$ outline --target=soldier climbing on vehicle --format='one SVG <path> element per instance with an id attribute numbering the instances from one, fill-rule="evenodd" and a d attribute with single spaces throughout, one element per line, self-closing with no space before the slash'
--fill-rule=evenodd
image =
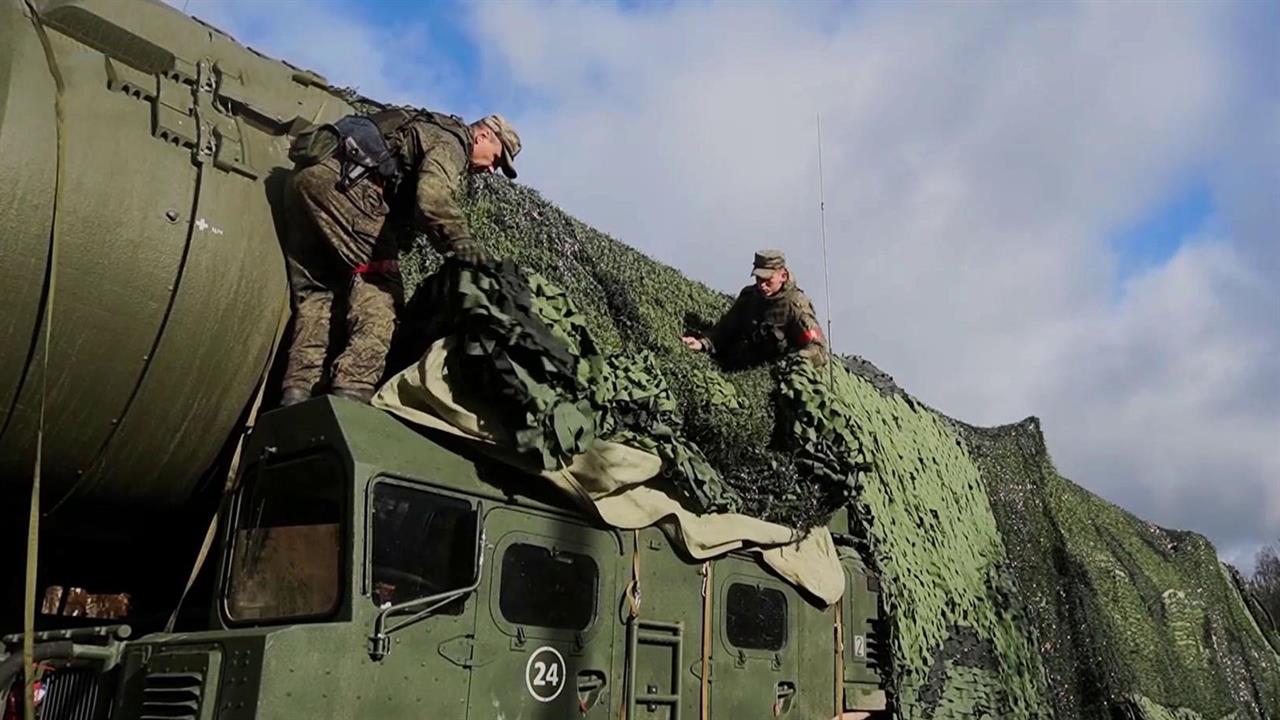
<path id="1" fill-rule="evenodd" d="M 761 250 L 755 254 L 753 272 L 755 283 L 742 289 L 732 306 L 706 335 L 693 334 L 682 336 L 681 340 L 690 350 L 709 353 L 723 365 L 731 367 L 743 367 L 774 361 L 794 351 L 818 367 L 825 366 L 828 361 L 828 348 L 810 299 L 796 284 L 786 264 L 783 252 L 776 250 Z"/>
<path id="2" fill-rule="evenodd" d="M 501 115 L 491 115 L 469 125 L 457 117 L 407 108 L 391 108 L 368 116 L 352 115 L 300 135 L 289 152 L 297 165 L 285 198 L 289 226 L 285 246 L 294 310 L 294 330 L 283 381 L 283 406 L 305 401 L 321 386 L 327 361 L 332 363 L 331 392 L 367 403 L 382 375 L 403 292 L 397 261 L 398 243 L 410 239 L 415 232 L 425 234 L 437 251 L 471 263 L 482 260 L 458 203 L 461 180 L 467 174 L 501 169 L 508 178 L 516 178 L 513 159 L 522 150 L 519 135 Z M 330 357 L 331 314 L 345 306 L 346 345 Z"/>

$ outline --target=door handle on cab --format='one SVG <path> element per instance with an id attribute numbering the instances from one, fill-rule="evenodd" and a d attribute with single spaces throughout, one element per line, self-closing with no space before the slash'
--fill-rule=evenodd
<path id="1" fill-rule="evenodd" d="M 775 717 L 780 716 L 786 713 L 791 709 L 796 692 L 796 684 L 791 681 L 782 681 L 777 683 L 776 688 L 776 700 L 772 710 Z"/>
<path id="2" fill-rule="evenodd" d="M 576 676 L 578 701 L 580 712 L 585 713 L 597 704 L 607 683 L 605 672 L 597 670 L 581 670 Z"/>

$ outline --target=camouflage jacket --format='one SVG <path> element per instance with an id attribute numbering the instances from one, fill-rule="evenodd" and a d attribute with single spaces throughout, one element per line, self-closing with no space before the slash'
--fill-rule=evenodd
<path id="1" fill-rule="evenodd" d="M 818 367 L 824 366 L 828 359 L 827 342 L 821 330 L 811 301 L 792 279 L 785 284 L 778 293 L 770 297 L 761 297 L 753 284 L 744 288 L 730 308 L 703 340 L 705 349 L 726 366 L 741 367 L 774 361 L 791 352 L 797 352 Z"/>
<path id="2" fill-rule="evenodd" d="M 443 253 L 468 249 L 472 243 L 466 219 L 459 204 L 462 182 L 468 172 L 472 142 L 470 128 L 458 117 L 434 113 L 417 117 L 396 130 L 390 138 L 397 148 L 404 176 L 390 201 L 392 212 L 413 229 L 426 235 L 435 249 Z"/>

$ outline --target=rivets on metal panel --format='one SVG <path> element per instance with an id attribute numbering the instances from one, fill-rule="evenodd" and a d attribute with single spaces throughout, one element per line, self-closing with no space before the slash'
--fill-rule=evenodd
<path id="1" fill-rule="evenodd" d="M 167 209 L 164 214 L 166 219 L 171 223 L 177 223 L 180 218 L 180 214 L 177 210 L 173 209 Z"/>

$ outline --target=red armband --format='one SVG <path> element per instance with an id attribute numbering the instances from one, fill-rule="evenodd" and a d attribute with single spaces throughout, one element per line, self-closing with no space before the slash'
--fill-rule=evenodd
<path id="1" fill-rule="evenodd" d="M 819 327 L 815 326 L 803 332 L 799 338 L 799 345 L 803 346 L 818 340 L 822 338 L 822 333 Z"/>
<path id="2" fill-rule="evenodd" d="M 398 270 L 398 262 L 394 260 L 377 260 L 359 264 L 352 269 L 353 275 L 382 274 L 389 274 Z"/>

